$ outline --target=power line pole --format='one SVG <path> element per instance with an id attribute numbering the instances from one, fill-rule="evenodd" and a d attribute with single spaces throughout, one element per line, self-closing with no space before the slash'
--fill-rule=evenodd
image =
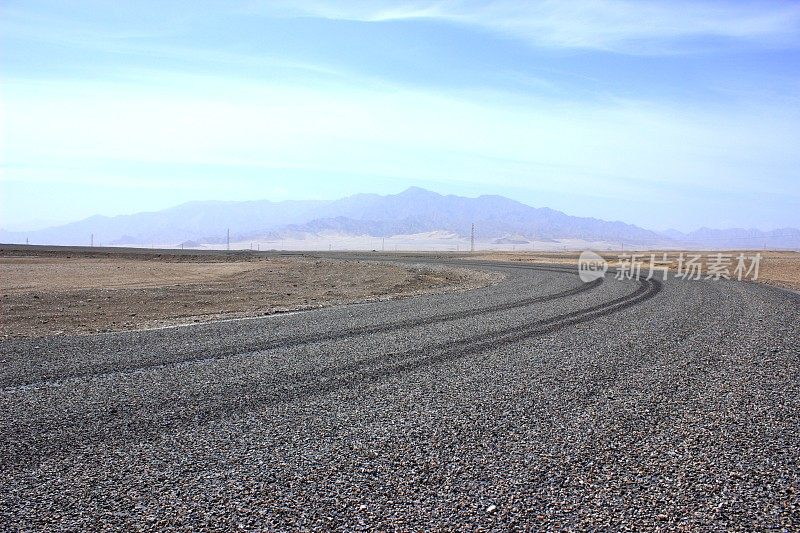
<path id="1" fill-rule="evenodd" d="M 226 245 L 228 252 L 230 249 L 230 231 L 228 227 L 227 232 L 227 241 L 226 239 L 227 245 Z"/>
<path id="2" fill-rule="evenodd" d="M 475 250 L 475 227 L 474 222 L 471 226 L 471 231 L 470 248 L 470 252 L 474 252 Z"/>
<path id="3" fill-rule="evenodd" d="M 90 237 L 90 246 L 93 247 L 94 247 L 94 237 L 93 232 Z"/>

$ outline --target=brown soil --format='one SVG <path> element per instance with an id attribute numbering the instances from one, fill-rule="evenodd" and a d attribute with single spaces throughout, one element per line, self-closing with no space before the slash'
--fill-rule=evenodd
<path id="1" fill-rule="evenodd" d="M 655 254 L 656 261 L 660 261 L 666 252 L 670 269 L 675 270 L 678 264 L 677 259 L 682 252 L 687 259 L 689 254 L 700 255 L 704 274 L 707 270 L 707 263 L 712 260 L 720 253 L 732 256 L 732 264 L 735 265 L 739 254 L 744 254 L 747 258 L 759 253 L 762 258 L 760 262 L 757 282 L 797 291 L 800 290 L 800 253 L 787 251 L 738 251 L 689 251 L 685 252 L 675 251 L 626 251 L 628 255 L 637 254 L 644 263 L 649 265 L 651 254 Z M 516 261 L 530 263 L 569 264 L 577 266 L 578 259 L 580 252 L 545 252 L 539 253 L 531 252 L 508 253 L 504 252 L 495 252 L 471 256 L 470 259 L 481 259 L 505 261 Z M 604 257 L 612 267 L 617 266 L 619 253 L 604 252 L 599 254 Z"/>
<path id="2" fill-rule="evenodd" d="M 147 253 L 93 253 L 58 251 L 45 251 L 35 254 L 0 249 L 0 336 L 38 336 L 54 334 L 88 334 L 107 331 L 148 328 L 232 318 L 250 317 L 376 299 L 394 298 L 427 292 L 485 285 L 489 280 L 479 274 L 456 269 L 441 270 L 403 267 L 369 262 L 311 258 L 299 256 L 285 257 L 250 254 L 178 255 Z"/>

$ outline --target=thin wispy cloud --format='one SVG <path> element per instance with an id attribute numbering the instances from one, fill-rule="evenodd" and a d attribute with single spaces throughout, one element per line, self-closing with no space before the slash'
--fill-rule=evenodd
<path id="1" fill-rule="evenodd" d="M 536 46 L 563 48 L 594 49 L 634 54 L 649 53 L 671 53 L 701 49 L 713 45 L 709 43 L 698 43 L 699 39 L 722 39 L 732 43 L 742 42 L 748 45 L 793 48 L 800 46 L 800 4 L 784 2 L 775 3 L 755 2 L 666 2 L 602 0 L 543 1 L 523 2 L 506 0 L 487 2 L 446 0 L 423 2 L 346 2 L 342 3 L 310 2 L 293 3 L 284 7 L 286 11 L 327 18 L 376 22 L 421 19 L 439 20 L 476 27 L 522 40 Z"/>

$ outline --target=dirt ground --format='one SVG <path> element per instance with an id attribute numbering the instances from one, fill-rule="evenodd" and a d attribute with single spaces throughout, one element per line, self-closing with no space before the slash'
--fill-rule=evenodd
<path id="1" fill-rule="evenodd" d="M 269 257 L 253 254 L 173 255 L 167 254 L 121 253 L 43 252 L 33 255 L 10 250 L 0 250 L 0 336 L 37 336 L 57 334 L 87 334 L 109 331 L 147 328 L 262 315 L 377 299 L 402 297 L 427 292 L 485 285 L 489 280 L 479 274 L 457 269 L 440 270 L 402 267 L 376 263 L 304 257 Z"/>
<path id="2" fill-rule="evenodd" d="M 651 254 L 655 254 L 656 261 L 663 261 L 663 254 L 667 254 L 667 265 L 673 271 L 677 271 L 679 255 L 683 253 L 685 261 L 691 255 L 701 255 L 700 262 L 704 276 L 708 269 L 708 263 L 715 261 L 717 254 L 731 256 L 731 272 L 735 268 L 739 254 L 745 254 L 747 267 L 751 262 L 750 257 L 761 254 L 758 277 L 755 281 L 795 291 L 800 290 L 800 252 L 782 251 L 716 251 L 689 251 L 685 252 L 675 251 L 627 251 L 628 256 L 635 253 L 646 266 L 650 264 Z M 521 252 L 517 253 L 494 252 L 471 256 L 470 259 L 480 259 L 537 263 L 552 263 L 577 265 L 580 252 Z M 599 254 L 606 259 L 612 268 L 619 265 L 619 253 L 604 252 Z"/>

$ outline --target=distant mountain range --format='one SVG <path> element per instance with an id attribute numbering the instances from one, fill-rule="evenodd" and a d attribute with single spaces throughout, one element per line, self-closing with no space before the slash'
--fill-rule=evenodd
<path id="1" fill-rule="evenodd" d="M 292 239 L 313 236 L 341 235 L 383 237 L 438 232 L 469 238 L 472 224 L 477 228 L 478 240 L 498 244 L 522 244 L 532 241 L 576 240 L 648 246 L 737 247 L 800 248 L 800 229 L 789 228 L 766 232 L 740 229 L 714 230 L 705 228 L 686 234 L 673 230 L 659 233 L 621 222 L 571 216 L 548 208 L 535 208 L 501 196 L 486 195 L 475 198 L 439 194 L 413 187 L 395 195 L 360 194 L 333 201 L 301 201 L 191 202 L 160 211 L 108 217 L 99 215 L 64 225 L 28 232 L 9 232 L 0 230 L 0 243 L 56 244 L 70 245 L 87 244 L 92 234 L 96 243 L 107 245 L 197 245 L 225 242 L 227 227 L 231 230 L 231 241 Z"/>
<path id="2" fill-rule="evenodd" d="M 669 230 L 660 233 L 673 241 L 691 248 L 711 247 L 718 248 L 757 248 L 780 249 L 800 249 L 800 230 L 793 228 L 783 228 L 770 231 L 763 231 L 756 229 L 744 229 L 740 228 L 724 229 L 712 229 L 704 227 L 689 233 L 683 233 L 676 230 Z"/>

